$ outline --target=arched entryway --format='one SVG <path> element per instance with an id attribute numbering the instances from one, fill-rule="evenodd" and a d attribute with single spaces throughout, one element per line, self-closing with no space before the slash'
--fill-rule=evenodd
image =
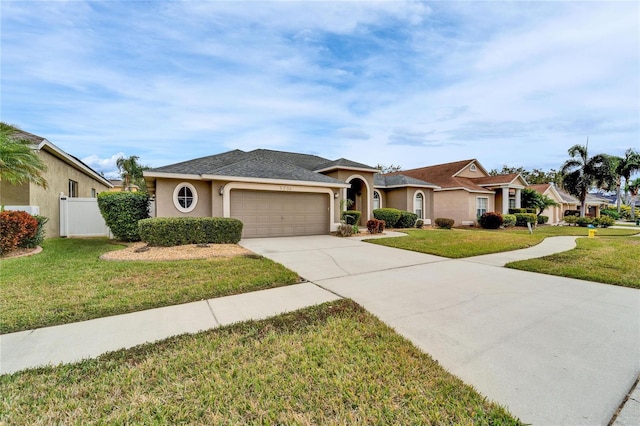
<path id="1" fill-rule="evenodd" d="M 354 175 L 345 181 L 351 184 L 351 187 L 346 190 L 346 199 L 351 201 L 345 206 L 345 209 L 361 211 L 360 225 L 364 227 L 371 214 L 370 209 L 370 204 L 371 192 L 365 179 L 359 175 Z"/>

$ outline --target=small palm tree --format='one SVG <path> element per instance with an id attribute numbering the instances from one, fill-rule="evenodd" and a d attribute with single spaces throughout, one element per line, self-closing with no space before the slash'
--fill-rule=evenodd
<path id="1" fill-rule="evenodd" d="M 141 165 L 138 163 L 139 157 L 134 155 L 127 158 L 121 157 L 117 159 L 116 164 L 120 172 L 120 174 L 123 180 L 123 186 L 126 191 L 130 191 L 132 185 L 137 185 L 143 192 L 146 188 L 143 176 L 143 172 L 150 167 Z"/>
<path id="2" fill-rule="evenodd" d="M 638 195 L 640 191 L 640 178 L 639 178 L 627 183 L 626 188 L 631 194 L 631 219 L 635 221 L 635 207 Z"/>
<path id="3" fill-rule="evenodd" d="M 47 189 L 47 181 L 41 174 L 47 170 L 46 166 L 33 149 L 30 141 L 20 137 L 19 130 L 17 127 L 0 121 L 0 180 L 5 181 L 13 185 L 20 185 L 28 182 L 32 182 Z"/>
<path id="4" fill-rule="evenodd" d="M 613 170 L 611 157 L 604 154 L 599 154 L 590 158 L 588 155 L 588 140 L 586 146 L 574 145 L 568 151 L 571 158 L 564 163 L 561 169 L 563 176 L 563 187 L 571 194 L 579 198 L 581 205 L 580 214 L 583 218 L 585 214 L 586 197 L 590 189 L 595 186 L 599 188 L 613 185 L 615 178 Z"/>

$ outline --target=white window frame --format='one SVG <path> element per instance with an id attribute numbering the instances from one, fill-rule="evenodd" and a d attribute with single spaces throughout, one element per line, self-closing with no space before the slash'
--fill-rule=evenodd
<path id="1" fill-rule="evenodd" d="M 183 213 L 187 213 L 191 212 L 196 208 L 198 201 L 198 194 L 195 186 L 190 183 L 186 182 L 182 182 L 176 186 L 173 192 L 173 201 L 175 208 L 179 211 Z M 192 194 L 192 200 L 191 204 L 187 207 L 183 207 L 180 203 L 178 198 L 180 191 L 184 188 L 189 189 Z"/>
<path id="2" fill-rule="evenodd" d="M 470 167 L 470 171 L 472 172 L 476 172 L 477 170 L 477 168 L 475 164 L 471 164 Z"/>
<path id="3" fill-rule="evenodd" d="M 95 188 L 91 188 L 91 198 L 96 198 L 97 193 Z"/>
<path id="4" fill-rule="evenodd" d="M 418 219 L 424 219 L 425 202 L 425 198 L 426 198 L 423 192 L 421 191 L 416 191 L 414 194 L 414 212 L 418 217 Z M 421 205 L 417 207 L 417 198 L 419 194 L 421 197 Z M 420 213 L 417 212 L 420 211 Z M 419 209 L 417 208 L 420 207 Z"/>
<path id="5" fill-rule="evenodd" d="M 373 193 L 373 207 L 374 211 L 376 209 L 382 208 L 382 198 L 380 192 L 376 190 L 374 190 Z M 377 201 L 377 205 L 376 207 L 376 203 Z"/>
<path id="6" fill-rule="evenodd" d="M 484 213 L 488 212 L 489 202 L 489 198 L 487 197 L 476 197 L 476 217 L 481 217 Z M 484 210 L 484 212 L 480 211 L 483 209 L 480 206 L 480 200 L 484 200 L 486 204 Z"/>
<path id="7" fill-rule="evenodd" d="M 71 179 L 69 179 L 68 190 L 69 194 L 69 198 L 74 198 L 79 197 L 79 186 L 78 182 Z"/>

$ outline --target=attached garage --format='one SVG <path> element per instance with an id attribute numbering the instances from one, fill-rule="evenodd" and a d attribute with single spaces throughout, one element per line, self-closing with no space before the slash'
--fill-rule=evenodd
<path id="1" fill-rule="evenodd" d="M 313 235 L 325 234 L 329 233 L 330 216 L 329 197 L 328 193 L 282 192 L 235 189 L 230 191 L 230 216 L 239 219 L 244 223 L 243 238 L 294 236 Z"/>

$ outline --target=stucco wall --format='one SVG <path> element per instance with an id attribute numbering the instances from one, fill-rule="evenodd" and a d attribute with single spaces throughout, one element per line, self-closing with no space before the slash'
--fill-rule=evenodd
<path id="1" fill-rule="evenodd" d="M 30 188 L 29 184 L 15 185 L 11 185 L 6 182 L 0 181 L 0 205 L 12 205 L 16 206 L 29 205 Z"/>
<path id="2" fill-rule="evenodd" d="M 394 208 L 411 212 L 414 212 L 415 208 L 414 203 L 416 192 L 420 191 L 424 194 L 423 219 L 434 219 L 434 195 L 433 190 L 424 188 L 415 188 L 409 187 L 405 188 L 391 189 L 387 191 L 376 189 L 382 194 L 383 202 L 383 207 Z"/>
<path id="3" fill-rule="evenodd" d="M 48 189 L 32 184 L 28 184 L 28 189 L 22 188 L 6 188 L 2 185 L 2 203 L 6 205 L 30 205 L 39 207 L 40 215 L 50 218 L 45 227 L 46 237 L 56 237 L 60 236 L 59 229 L 60 214 L 59 207 L 59 193 L 68 194 L 69 179 L 78 182 L 78 196 L 88 198 L 92 196 L 91 189 L 95 189 L 97 194 L 108 189 L 107 186 L 80 171 L 44 150 L 39 150 L 37 154 L 47 167 L 47 171 L 43 173 L 48 185 Z M 9 198 L 18 195 L 11 202 L 5 201 L 5 195 Z"/>
<path id="4" fill-rule="evenodd" d="M 476 200 L 479 196 L 488 198 L 488 206 L 487 211 L 495 211 L 494 195 L 490 194 L 469 193 L 461 190 L 454 190 L 452 191 L 436 191 L 434 194 L 434 200 L 433 204 L 434 208 L 434 218 L 450 218 L 455 220 L 455 226 L 461 226 L 463 221 L 476 221 Z"/>
<path id="5" fill-rule="evenodd" d="M 473 178 L 478 178 L 488 176 L 480 170 L 482 169 L 476 165 L 476 171 L 471 171 L 471 165 L 469 165 L 457 175 L 458 177 Z M 475 163 L 472 164 L 475 165 Z"/>
<path id="6" fill-rule="evenodd" d="M 211 196 L 212 188 L 212 183 L 208 181 L 173 179 L 166 179 L 158 178 L 156 181 L 155 193 L 156 205 L 156 217 L 209 217 L 213 216 L 212 211 L 212 200 Z M 189 183 L 195 187 L 198 199 L 196 207 L 191 212 L 185 213 L 178 210 L 175 206 L 173 200 L 173 194 L 176 187 L 183 183 Z M 221 204 L 221 200 L 217 203 Z"/>

